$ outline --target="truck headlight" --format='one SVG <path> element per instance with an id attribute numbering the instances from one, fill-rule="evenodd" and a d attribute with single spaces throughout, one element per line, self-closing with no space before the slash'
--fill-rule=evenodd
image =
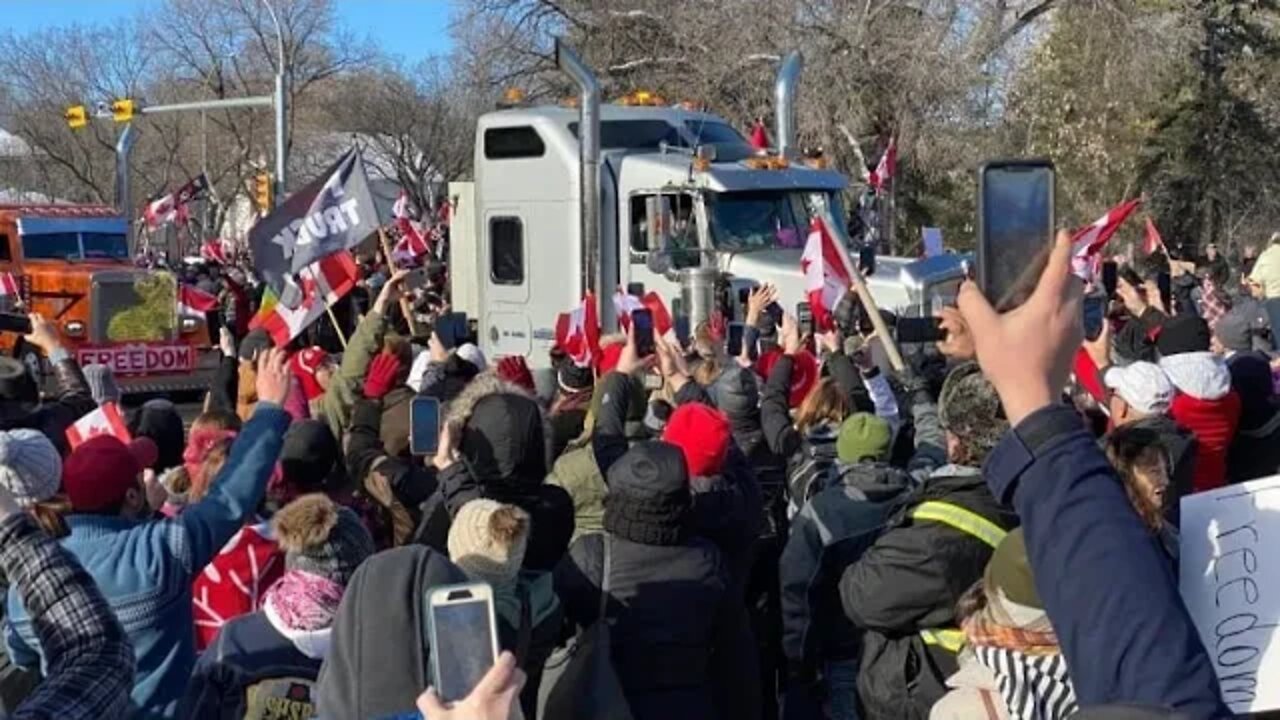
<path id="1" fill-rule="evenodd" d="M 71 337 L 83 337 L 85 333 L 85 326 L 83 322 L 78 320 L 69 320 L 64 325 L 64 332 Z"/>
<path id="2" fill-rule="evenodd" d="M 182 317 L 180 321 L 180 331 L 183 333 L 191 333 L 196 331 L 199 327 L 199 320 L 192 317 Z"/>

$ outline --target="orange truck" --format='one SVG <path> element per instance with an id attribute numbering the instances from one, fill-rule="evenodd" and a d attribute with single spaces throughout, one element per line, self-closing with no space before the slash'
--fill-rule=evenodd
<path id="1" fill-rule="evenodd" d="M 205 389 L 217 365 L 217 352 L 211 348 L 210 334 L 204 318 L 179 314 L 177 280 L 172 273 L 139 268 L 133 263 L 126 220 L 110 207 L 91 205 L 0 205 L 0 274 L 1 285 L 0 310 L 7 312 L 38 312 L 56 323 L 66 346 L 82 364 L 99 363 L 111 366 L 124 393 L 161 392 Z M 0 333 L 0 349 L 23 361 L 43 384 L 51 376 L 42 355 L 16 333 Z"/>

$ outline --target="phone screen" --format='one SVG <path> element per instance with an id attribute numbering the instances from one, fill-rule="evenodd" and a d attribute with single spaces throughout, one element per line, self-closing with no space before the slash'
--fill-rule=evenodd
<path id="1" fill-rule="evenodd" d="M 627 285 L 627 293 L 632 296 L 638 298 L 643 298 L 645 294 L 645 287 L 644 283 L 638 282 L 634 282 Z"/>
<path id="2" fill-rule="evenodd" d="M 445 349 L 452 349 L 461 344 L 467 336 L 468 332 L 467 317 L 465 313 L 457 312 L 443 314 L 437 320 L 435 326 L 436 333 Z"/>
<path id="3" fill-rule="evenodd" d="M 868 245 L 860 248 L 859 253 L 859 268 L 866 277 L 874 274 L 876 267 L 876 252 L 874 247 Z"/>
<path id="4" fill-rule="evenodd" d="M 411 402 L 410 449 L 413 455 L 427 455 L 437 452 L 440 430 L 440 406 L 438 398 L 428 397 L 414 397 Z"/>
<path id="5" fill-rule="evenodd" d="M 631 319 L 635 329 L 636 349 L 639 356 L 643 358 L 653 354 L 655 350 L 654 342 L 652 313 L 646 309 L 637 309 L 632 312 Z"/>
<path id="6" fill-rule="evenodd" d="M 815 331 L 814 322 L 814 318 L 809 303 L 803 302 L 797 306 L 797 320 L 799 332 L 802 336 L 811 334 Z"/>
<path id="7" fill-rule="evenodd" d="M 1112 261 L 1105 261 L 1102 265 L 1102 283 L 1107 297 L 1110 298 L 1116 295 L 1118 276 L 1118 266 L 1116 262 Z"/>
<path id="8" fill-rule="evenodd" d="M 981 232 L 978 257 L 979 283 L 990 301 L 994 303 L 1005 297 L 1025 270 L 1032 265 L 1036 255 L 1052 240 L 1054 217 L 1054 168 L 1047 162 L 1019 164 L 994 164 L 984 167 L 981 172 L 979 206 Z"/>
<path id="9" fill-rule="evenodd" d="M 745 327 L 743 323 L 737 322 L 729 323 L 728 331 L 727 346 L 727 352 L 730 357 L 737 357 L 742 354 L 744 333 Z"/>
<path id="10" fill-rule="evenodd" d="M 1102 334 L 1103 324 L 1106 320 L 1106 313 L 1108 302 L 1108 296 L 1094 294 L 1083 299 L 1083 321 L 1085 337 L 1089 340 L 1095 340 Z"/>
<path id="11" fill-rule="evenodd" d="M 776 302 L 774 302 L 765 307 L 765 312 L 771 317 L 776 328 L 781 329 L 784 314 L 784 310 L 780 304 Z"/>
<path id="12" fill-rule="evenodd" d="M 435 686 L 440 699 L 447 703 L 462 700 L 471 692 L 496 661 L 492 605 L 487 597 L 475 597 L 465 587 L 445 592 L 438 589 L 430 594 L 430 615 L 432 664 L 435 669 Z"/>

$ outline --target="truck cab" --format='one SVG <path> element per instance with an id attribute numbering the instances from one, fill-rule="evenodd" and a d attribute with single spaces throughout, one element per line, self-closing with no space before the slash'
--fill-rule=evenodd
<path id="1" fill-rule="evenodd" d="M 203 318 L 179 317 L 177 307 L 177 281 L 171 273 L 136 268 L 128 245 L 127 222 L 110 207 L 73 205 L 0 205 L 0 271 L 14 278 L 17 294 L 0 295 L 0 310 L 8 312 L 37 312 L 54 321 L 68 350 L 83 364 L 99 363 L 112 367 L 124 392 L 148 392 L 205 388 L 217 359 L 210 349 L 209 331 Z M 44 362 L 37 351 L 14 333 L 0 333 L 0 349 L 24 361 L 40 380 L 46 376 Z"/>
<path id="2" fill-rule="evenodd" d="M 812 219 L 821 218 L 836 240 L 858 256 L 846 232 L 841 197 L 849 182 L 819 157 L 798 157 L 791 139 L 776 153 L 758 152 L 724 118 L 682 106 L 670 106 L 649 93 L 635 93 L 614 104 L 599 103 L 599 86 L 576 54 L 557 43 L 557 62 L 582 89 L 578 107 L 549 106 L 505 109 L 482 115 L 475 130 L 474 183 L 452 183 L 451 274 L 454 307 L 477 319 L 482 348 L 492 356 L 524 355 L 535 370 L 548 366 L 556 316 L 576 305 L 589 289 L 597 293 L 605 332 L 615 326 L 610 296 L 633 282 L 666 297 L 674 315 L 693 325 L 717 310 L 731 320 L 743 316 L 736 289 L 766 282 L 779 286 L 783 305 L 796 311 L 807 296 L 800 261 Z M 926 314 L 955 293 L 963 276 L 963 257 L 946 256 L 924 260 L 882 257 L 867 284 L 878 305 L 901 314 Z M 791 107 L 802 59 L 794 52 L 784 59 L 778 80 L 779 138 L 794 137 Z"/>

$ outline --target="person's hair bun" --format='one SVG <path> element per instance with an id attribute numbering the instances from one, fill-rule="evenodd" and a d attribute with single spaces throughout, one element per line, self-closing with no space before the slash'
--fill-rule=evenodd
<path id="1" fill-rule="evenodd" d="M 283 551 L 298 553 L 325 543 L 338 522 L 338 508 L 329 497 L 321 493 L 313 493 L 298 497 L 283 508 L 273 517 L 272 521 L 279 546 Z"/>

